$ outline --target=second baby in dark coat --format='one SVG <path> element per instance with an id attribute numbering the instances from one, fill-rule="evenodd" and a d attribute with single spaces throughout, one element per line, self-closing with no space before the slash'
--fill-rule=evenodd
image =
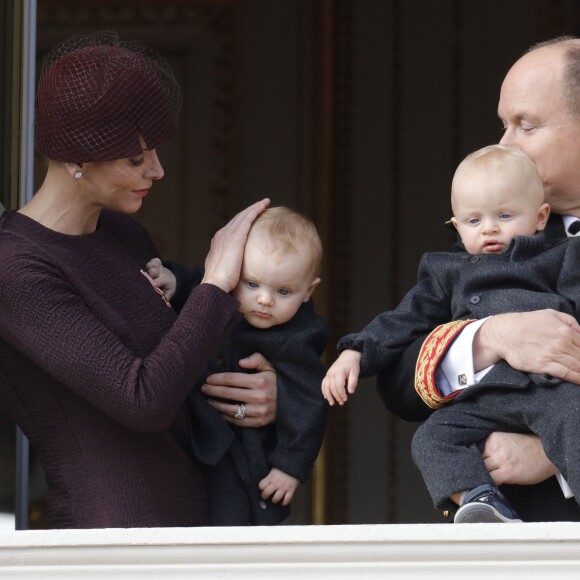
<path id="1" fill-rule="evenodd" d="M 217 372 L 240 371 L 239 361 L 257 352 L 263 355 L 276 371 L 278 390 L 276 423 L 260 428 L 237 427 L 236 422 L 244 420 L 245 408 L 241 403 L 231 422 L 227 423 L 199 391 L 205 380 L 199 381 L 189 397 L 190 420 L 194 452 L 204 467 L 210 505 L 211 525 L 272 525 L 282 522 L 289 514 L 289 504 L 299 484 L 308 478 L 321 446 L 325 431 L 327 407 L 320 393 L 320 385 L 326 370 L 320 358 L 328 341 L 329 333 L 326 322 L 315 313 L 311 296 L 320 281 L 319 272 L 322 255 L 322 246 L 314 225 L 308 218 L 289 208 L 276 207 L 266 210 L 253 225 L 247 240 L 240 280 L 232 294 L 240 303 L 239 311 L 244 317 L 223 343 L 207 368 L 207 375 Z M 175 274 L 155 260 L 148 271 L 167 295 L 173 295 L 177 279 L 177 293 L 172 301 L 178 309 L 181 298 L 200 280 L 199 271 L 185 269 L 175 264 L 167 264 Z"/>

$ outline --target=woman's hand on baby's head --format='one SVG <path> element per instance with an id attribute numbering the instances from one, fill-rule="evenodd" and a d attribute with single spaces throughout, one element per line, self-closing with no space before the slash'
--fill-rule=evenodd
<path id="1" fill-rule="evenodd" d="M 268 207 L 270 200 L 266 198 L 246 208 L 237 214 L 213 236 L 205 262 L 205 271 L 202 283 L 212 284 L 229 293 L 234 289 L 239 280 L 246 241 L 250 228 L 257 217 Z"/>

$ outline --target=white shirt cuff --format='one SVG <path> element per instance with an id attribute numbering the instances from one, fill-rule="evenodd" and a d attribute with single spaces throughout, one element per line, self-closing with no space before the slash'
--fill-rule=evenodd
<path id="1" fill-rule="evenodd" d="M 466 326 L 457 337 L 449 348 L 445 356 L 436 370 L 435 375 L 435 380 L 439 391 L 442 396 L 448 396 L 457 390 L 461 390 L 474 385 L 481 381 L 484 376 L 493 368 L 493 365 L 486 368 L 476 373 L 474 370 L 473 357 L 473 342 L 475 333 L 488 318 L 476 321 Z"/>
<path id="2" fill-rule="evenodd" d="M 564 477 L 559 473 L 557 473 L 556 476 L 557 480 L 566 499 L 568 499 L 574 497 L 574 494 Z"/>

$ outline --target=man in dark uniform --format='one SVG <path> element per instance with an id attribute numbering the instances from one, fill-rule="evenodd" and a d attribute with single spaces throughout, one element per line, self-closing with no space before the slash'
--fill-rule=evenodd
<path id="1" fill-rule="evenodd" d="M 516 369 L 532 373 L 544 373 L 580 385 L 580 327 L 573 317 L 551 310 L 533 312 L 502 314 L 468 326 L 439 327 L 409 346 L 400 361 L 379 376 L 378 390 L 387 408 L 405 420 L 423 421 L 433 409 L 450 401 L 461 389 L 479 382 L 478 373 L 503 359 Z M 562 37 L 535 46 L 513 65 L 502 84 L 498 114 L 504 126 L 504 135 L 500 142 L 521 148 L 535 161 L 544 185 L 547 201 L 554 212 L 546 232 L 547 238 L 576 234 L 580 228 L 574 224 L 580 216 L 580 40 L 569 37 Z M 483 454 L 487 469 L 524 521 L 580 521 L 580 508 L 574 499 L 566 499 L 564 481 L 557 479 L 557 469 L 547 458 L 537 437 L 525 434 L 493 433 L 487 440 Z M 420 375 L 421 397 L 415 389 L 415 368 Z"/>

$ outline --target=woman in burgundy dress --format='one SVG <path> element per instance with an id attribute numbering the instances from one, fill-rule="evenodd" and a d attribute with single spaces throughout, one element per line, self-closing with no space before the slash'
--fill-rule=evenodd
<path id="1" fill-rule="evenodd" d="M 38 88 L 35 125 L 37 150 L 49 160 L 46 178 L 32 200 L 18 211 L 6 211 L 0 219 L 0 401 L 27 436 L 38 453 L 48 484 L 51 527 L 59 528 L 187 526 L 207 524 L 207 504 L 201 472 L 190 450 L 183 401 L 223 336 L 237 319 L 238 302 L 228 294 L 238 280 L 245 241 L 251 223 L 268 204 L 266 199 L 242 211 L 214 237 L 206 262 L 203 283 L 193 291 L 178 316 L 146 274 L 145 263 L 159 254 L 147 233 L 128 215 L 137 212 L 154 183 L 164 175 L 155 149 L 173 136 L 182 96 L 165 60 L 137 43 L 122 43 L 113 32 L 71 39 L 52 51 L 45 60 Z"/>

